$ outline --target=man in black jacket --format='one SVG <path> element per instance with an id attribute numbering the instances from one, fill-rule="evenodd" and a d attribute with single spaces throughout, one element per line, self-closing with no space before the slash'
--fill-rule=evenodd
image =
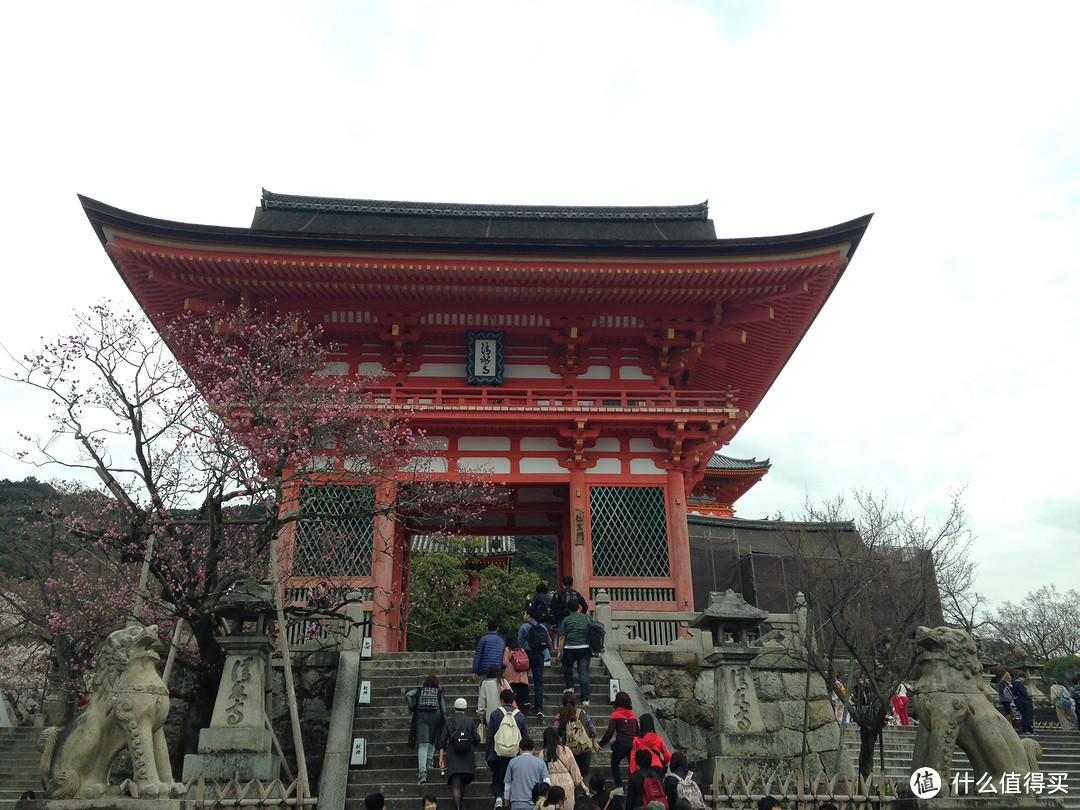
<path id="1" fill-rule="evenodd" d="M 1032 711 L 1033 705 L 1031 697 L 1026 685 L 1026 672 L 1020 672 L 1013 680 L 1011 685 L 1016 707 L 1021 716 L 1021 734 L 1032 736 L 1035 734 L 1032 722 Z"/>

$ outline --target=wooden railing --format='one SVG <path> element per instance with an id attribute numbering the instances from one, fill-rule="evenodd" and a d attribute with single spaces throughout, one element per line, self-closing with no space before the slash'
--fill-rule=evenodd
<path id="1" fill-rule="evenodd" d="M 697 412 L 710 413 L 725 412 L 731 419 L 738 416 L 736 392 L 656 390 L 583 390 L 563 388 L 518 389 L 481 387 L 475 388 L 387 388 L 376 393 L 376 403 L 387 407 L 423 411 L 451 409 L 456 410 L 496 410 L 626 412 Z"/>
<path id="2" fill-rule="evenodd" d="M 804 780 L 801 774 L 780 775 L 752 771 L 729 778 L 721 777 L 714 778 L 710 796 L 705 797 L 709 806 L 717 810 L 724 808 L 752 810 L 762 797 L 771 796 L 780 800 L 787 810 L 814 810 L 826 801 L 835 804 L 839 810 L 877 810 L 888 807 L 898 800 L 896 784 L 888 780 L 881 781 L 876 778 L 870 781 L 864 779 L 832 781 L 823 776 Z"/>
<path id="3" fill-rule="evenodd" d="M 188 802 L 192 807 L 315 807 L 318 802 L 317 797 L 300 797 L 299 792 L 299 784 L 296 780 L 287 786 L 279 780 L 265 783 L 255 780 L 243 783 L 234 780 L 224 783 L 216 783 L 200 775 L 186 785 Z"/>

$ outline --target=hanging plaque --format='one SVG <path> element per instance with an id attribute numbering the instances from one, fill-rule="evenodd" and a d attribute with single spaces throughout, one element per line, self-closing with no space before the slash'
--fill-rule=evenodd
<path id="1" fill-rule="evenodd" d="M 467 331 L 467 385 L 502 385 L 504 381 L 504 345 L 505 331 Z"/>

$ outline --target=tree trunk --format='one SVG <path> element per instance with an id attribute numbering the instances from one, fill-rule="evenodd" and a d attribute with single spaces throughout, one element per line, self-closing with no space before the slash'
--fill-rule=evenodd
<path id="1" fill-rule="evenodd" d="M 861 776 L 868 779 L 871 774 L 874 755 L 874 749 L 881 735 L 884 725 L 884 716 L 875 715 L 867 719 L 868 724 L 859 726 L 860 738 L 860 745 L 858 763 L 858 769 Z"/>

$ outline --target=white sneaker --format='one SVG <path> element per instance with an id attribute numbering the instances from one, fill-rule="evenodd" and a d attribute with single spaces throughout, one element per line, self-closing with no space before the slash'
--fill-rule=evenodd
<path id="1" fill-rule="evenodd" d="M 503 806 L 503 798 L 496 798 L 494 805 L 495 810 L 500 810 Z"/>

